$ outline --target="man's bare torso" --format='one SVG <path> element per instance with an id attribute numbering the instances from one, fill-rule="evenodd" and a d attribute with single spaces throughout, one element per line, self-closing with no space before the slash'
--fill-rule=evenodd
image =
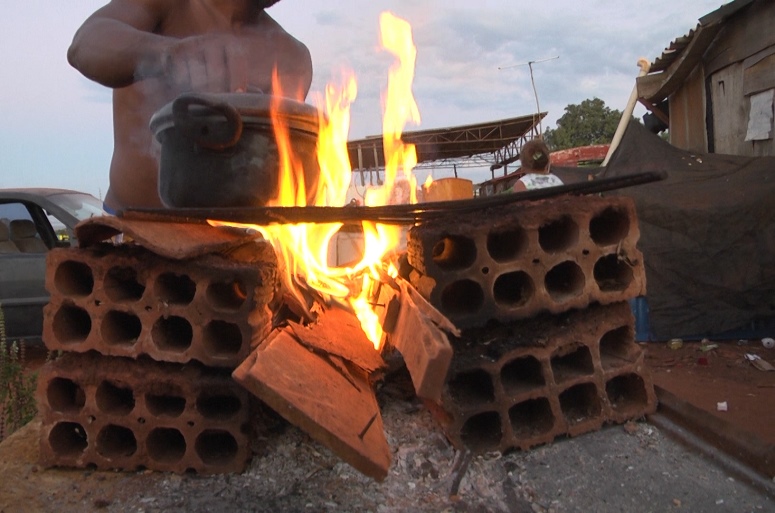
<path id="1" fill-rule="evenodd" d="M 277 67 L 283 94 L 301 100 L 305 99 L 311 79 L 311 66 L 308 53 L 303 45 L 289 35 L 263 10 L 254 10 L 236 21 L 217 8 L 218 0 L 178 0 L 167 2 L 168 8 L 162 13 L 154 13 L 161 21 L 152 32 L 159 35 L 183 39 L 206 35 L 229 41 L 228 45 L 235 45 L 248 56 L 246 70 L 247 83 L 239 87 L 273 94 L 271 78 L 273 70 Z M 196 71 L 201 76 L 190 81 L 196 85 L 180 83 L 168 76 L 145 78 L 127 86 L 114 89 L 114 151 L 110 172 L 110 188 L 104 202 L 114 211 L 127 207 L 160 207 L 161 203 L 158 194 L 158 160 L 160 148 L 147 125 L 153 113 L 182 93 L 191 90 L 214 92 L 226 92 L 230 86 L 210 75 L 224 74 Z M 205 41 L 197 51 L 202 52 L 210 51 Z"/>

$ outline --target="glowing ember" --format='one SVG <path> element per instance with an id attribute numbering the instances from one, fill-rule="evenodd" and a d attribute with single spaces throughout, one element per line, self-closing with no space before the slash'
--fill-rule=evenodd
<path id="1" fill-rule="evenodd" d="M 328 262 L 328 249 L 330 242 L 342 225 L 315 223 L 289 225 L 251 226 L 273 244 L 281 263 L 285 265 L 282 275 L 285 287 L 296 295 L 302 305 L 306 303 L 299 291 L 300 287 L 313 288 L 326 300 L 348 305 L 355 312 L 365 333 L 378 350 L 385 338 L 378 317 L 371 305 L 373 287 L 381 281 L 380 273 L 397 276 L 396 268 L 384 269 L 385 256 L 399 245 L 401 232 L 399 227 L 367 222 L 363 222 L 364 252 L 362 259 L 352 267 L 329 267 Z M 420 123 L 419 112 L 411 91 L 416 54 L 409 23 L 389 13 L 380 16 L 382 46 L 396 56 L 397 62 L 391 67 L 387 91 L 384 101 L 383 141 L 386 164 L 384 187 L 367 191 L 365 202 L 368 207 L 396 203 L 416 202 L 416 181 L 412 172 L 417 160 L 414 145 L 405 145 L 400 139 L 406 122 Z M 320 121 L 317 153 L 320 171 L 314 206 L 344 206 L 352 174 L 347 149 L 350 118 L 350 106 L 357 96 L 356 78 L 349 76 L 343 80 L 344 86 L 327 85 L 324 106 L 319 105 Z M 267 206 L 307 206 L 307 193 L 301 161 L 295 157 L 291 146 L 288 127 L 273 104 L 272 118 L 281 164 L 279 195 Z M 278 98 L 283 96 L 275 76 L 274 89 Z M 233 224 L 210 220 L 213 225 Z"/>

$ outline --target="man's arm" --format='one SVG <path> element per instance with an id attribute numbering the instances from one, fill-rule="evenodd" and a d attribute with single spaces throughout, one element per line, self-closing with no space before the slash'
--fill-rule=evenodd
<path id="1" fill-rule="evenodd" d="M 87 19 L 76 33 L 67 54 L 68 62 L 86 77 L 106 86 L 115 88 L 129 85 L 140 79 L 162 74 L 164 70 L 163 55 L 171 43 L 169 38 L 153 33 L 168 13 L 171 5 L 177 3 L 163 0 L 111 0 L 111 2 L 98 10 Z"/>
<path id="2" fill-rule="evenodd" d="M 177 18 L 185 10 L 188 0 L 113 0 L 88 18 L 77 32 L 68 53 L 68 61 L 85 76 L 108 87 L 119 88 L 147 78 L 161 78 L 174 91 L 226 92 L 245 91 L 251 86 L 272 93 L 271 76 L 276 67 L 284 95 L 303 100 L 309 89 L 312 77 L 312 66 L 308 49 L 285 31 L 261 9 L 251 21 L 251 30 L 241 31 L 216 29 L 216 25 L 202 27 L 196 20 L 181 21 Z M 175 19 L 184 29 L 188 23 L 187 37 L 171 37 L 162 28 Z"/>

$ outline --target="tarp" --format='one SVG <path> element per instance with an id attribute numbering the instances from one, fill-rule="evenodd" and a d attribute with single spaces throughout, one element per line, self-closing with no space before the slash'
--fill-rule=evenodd
<path id="1" fill-rule="evenodd" d="M 553 169 L 566 183 L 592 174 L 601 177 L 613 177 L 648 171 L 666 171 L 669 177 L 663 181 L 607 193 L 627 195 L 635 200 L 641 234 L 639 246 L 644 256 L 647 279 L 647 295 L 651 328 L 657 339 L 664 340 L 675 337 L 705 335 L 711 337 L 727 331 L 742 329 L 775 318 L 775 157 L 751 157 L 687 152 L 674 147 L 650 132 L 638 122 L 632 122 L 606 168 L 581 170 Z"/>

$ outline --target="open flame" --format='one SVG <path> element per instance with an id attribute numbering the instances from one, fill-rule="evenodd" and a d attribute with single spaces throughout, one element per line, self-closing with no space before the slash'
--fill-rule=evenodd
<path id="1" fill-rule="evenodd" d="M 416 52 L 409 23 L 385 11 L 380 15 L 381 45 L 396 56 L 397 60 L 390 69 L 387 93 L 383 100 L 383 146 L 385 158 L 385 177 L 384 188 L 369 190 L 365 199 L 366 205 L 373 206 L 404 202 L 416 203 L 416 180 L 413 174 L 413 170 L 417 163 L 415 146 L 411 144 L 404 144 L 401 138 L 406 122 L 420 123 L 420 113 L 411 90 L 414 77 Z"/>
<path id="2" fill-rule="evenodd" d="M 400 227 L 363 221 L 364 253 L 360 261 L 350 267 L 332 267 L 328 265 L 328 247 L 342 223 L 309 223 L 262 226 L 246 225 L 259 231 L 273 245 L 284 268 L 282 278 L 286 289 L 296 295 L 302 305 L 306 304 L 299 289 L 306 287 L 314 289 L 325 299 L 349 306 L 355 313 L 364 331 L 377 350 L 381 347 L 385 335 L 371 303 L 373 287 L 380 282 L 385 273 L 396 277 L 396 268 L 384 269 L 385 257 L 400 244 Z M 396 56 L 396 62 L 390 69 L 387 93 L 384 98 L 383 142 L 386 165 L 384 187 L 367 191 L 364 204 L 371 206 L 410 202 L 416 203 L 416 181 L 412 172 L 417 162 L 414 145 L 407 145 L 400 139 L 406 122 L 420 123 L 420 115 L 411 90 L 416 54 L 409 23 L 389 13 L 383 13 L 380 18 L 382 46 Z M 350 120 L 350 106 L 357 96 L 356 78 L 350 74 L 341 86 L 327 85 L 323 105 L 318 105 L 320 121 L 317 154 L 320 171 L 314 206 L 344 206 L 352 175 L 347 149 Z M 272 105 L 272 120 L 281 163 L 279 194 L 267 206 L 307 206 L 307 191 L 301 161 L 294 155 L 288 127 L 278 112 L 277 105 Z M 276 75 L 273 89 L 278 99 L 282 96 Z M 210 220 L 213 225 L 233 224 Z"/>

